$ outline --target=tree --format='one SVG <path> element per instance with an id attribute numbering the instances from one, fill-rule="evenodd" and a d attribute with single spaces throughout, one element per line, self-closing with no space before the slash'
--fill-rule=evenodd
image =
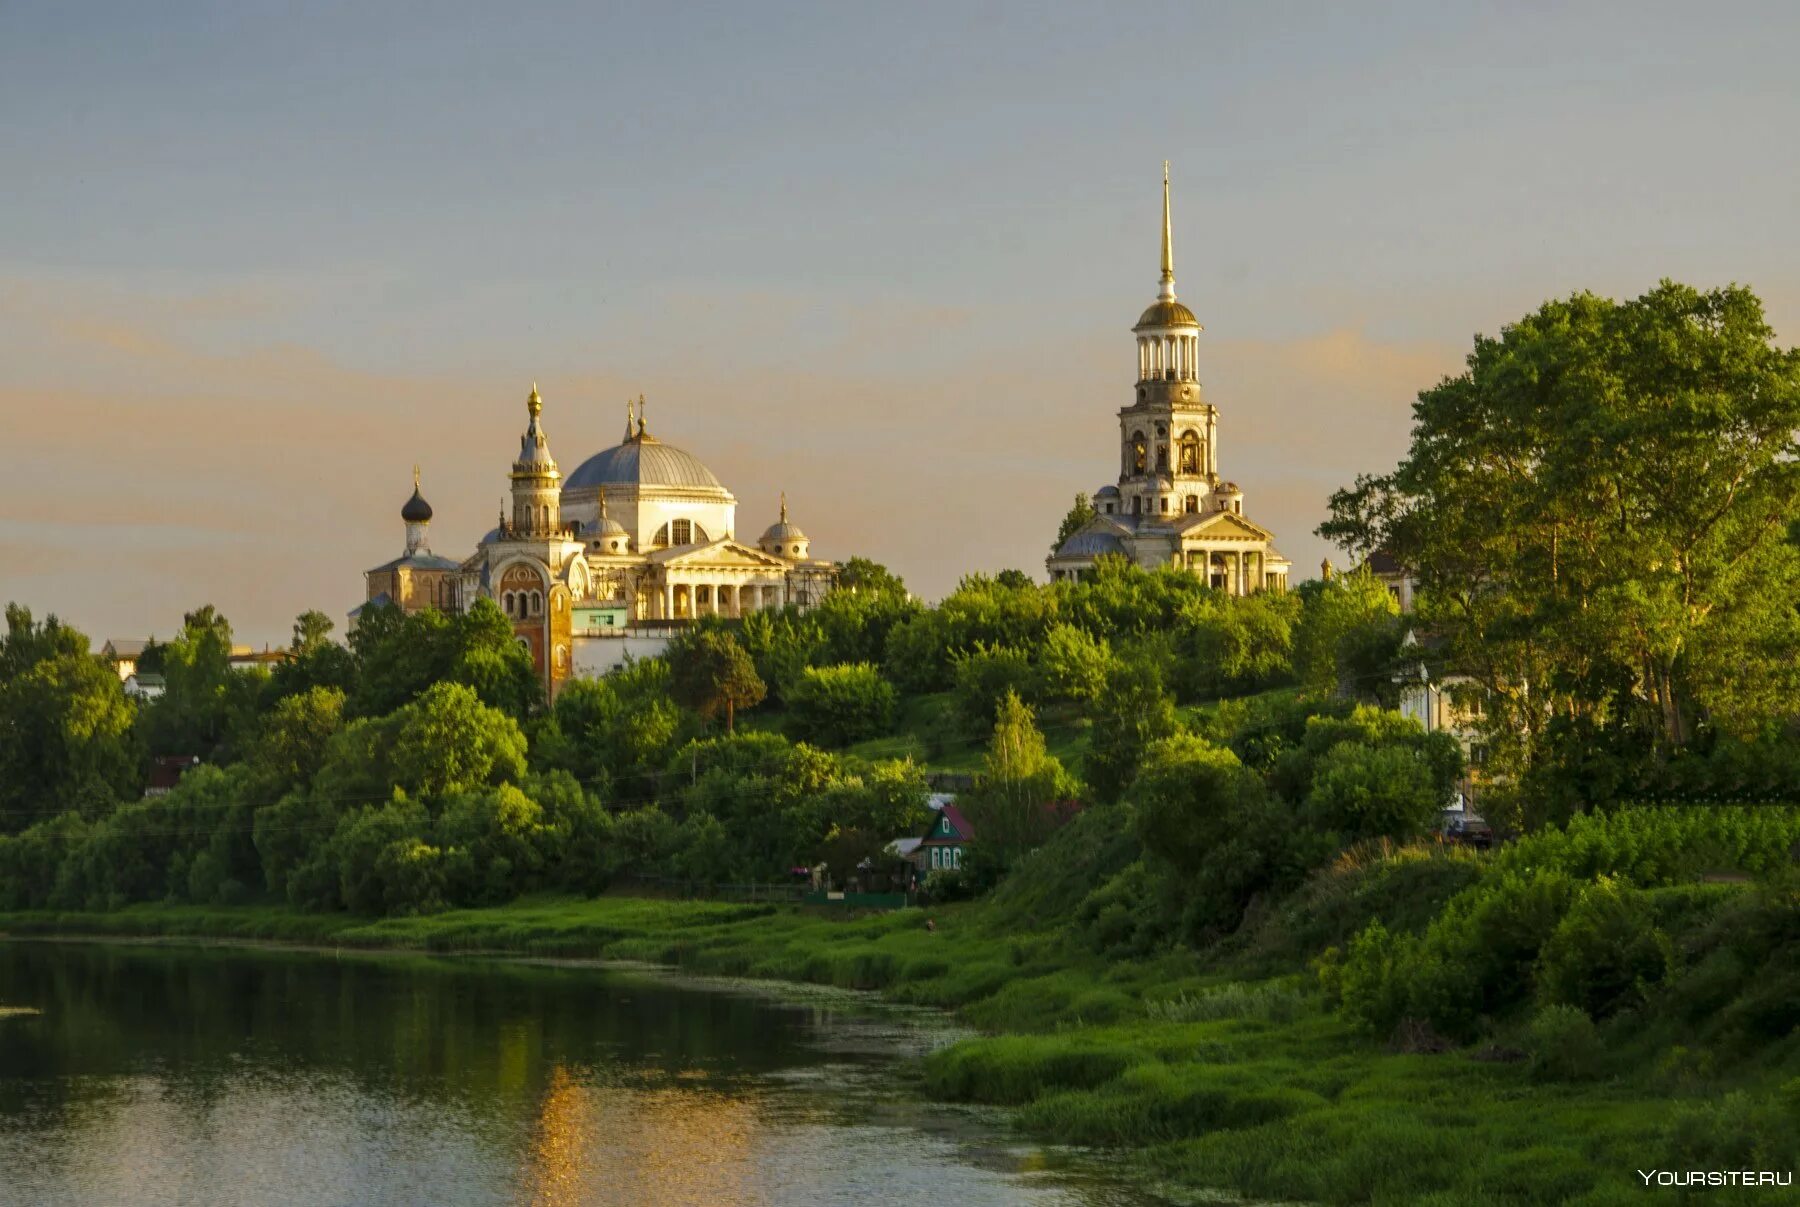
<path id="1" fill-rule="evenodd" d="M 749 656 L 732 636 L 723 632 L 703 630 L 684 635 L 671 643 L 666 655 L 671 671 L 671 691 L 677 701 L 711 721 L 724 712 L 728 733 L 734 731 L 735 710 L 742 707 L 752 707 L 764 698 L 766 689 Z"/>
<path id="2" fill-rule="evenodd" d="M 1430 831 L 1448 802 L 1434 779 L 1433 770 L 1420 750 L 1397 745 L 1373 746 L 1347 742 L 1334 746 L 1319 763 L 1305 805 L 1314 824 L 1353 840 L 1384 837 L 1404 841 Z"/>
<path id="3" fill-rule="evenodd" d="M 1092 714 L 1092 736 L 1084 764 L 1087 780 L 1099 800 L 1116 800 L 1137 774 L 1142 757 L 1152 743 L 1174 735 L 1179 729 L 1172 701 L 1163 689 L 1161 678 L 1154 665 L 1133 661 L 1117 668 L 1101 693 Z"/>
<path id="4" fill-rule="evenodd" d="M 1698 718 L 1733 731 L 1754 732 L 1780 698 L 1792 699 L 1800 640 L 1792 602 L 1800 591 L 1800 553 L 1786 537 L 1800 510 L 1800 353 L 1775 347 L 1758 298 L 1741 286 L 1702 291 L 1665 281 L 1644 296 L 1622 303 L 1584 293 L 1546 304 L 1493 338 L 1477 337 L 1465 372 L 1419 394 L 1410 453 L 1393 471 L 1336 493 L 1321 534 L 1355 550 L 1386 549 L 1417 576 L 1419 613 L 1444 640 L 1443 658 L 1483 686 L 1491 752 L 1529 765 L 1535 741 L 1553 717 L 1582 716 L 1599 725 L 1631 725 L 1647 717 L 1661 753 L 1690 742 Z"/>
<path id="5" fill-rule="evenodd" d="M 889 571 L 886 566 L 863 557 L 858 556 L 851 558 L 839 567 L 835 582 L 836 589 L 845 591 L 881 593 L 905 596 L 906 592 L 903 580 Z"/>
<path id="6" fill-rule="evenodd" d="M 528 652 L 516 642 L 510 622 L 491 599 L 481 598 L 465 613 L 448 616 L 430 607 L 408 616 L 392 605 L 365 609 L 349 641 L 362 670 L 348 708 L 356 716 L 378 716 L 394 711 L 439 682 L 461 683 L 474 689 L 484 702 L 522 720 L 542 703 L 542 688 Z"/>
<path id="7" fill-rule="evenodd" d="M 334 629 L 334 622 L 323 613 L 316 610 L 308 610 L 297 617 L 293 627 L 293 638 L 289 649 L 297 657 L 303 657 L 329 642 L 329 635 Z"/>
<path id="8" fill-rule="evenodd" d="M 806 668 L 789 690 L 789 709 L 794 736 L 830 747 L 841 747 L 885 733 L 892 724 L 898 694 L 872 664 L 860 663 L 836 666 Z"/>
<path id="9" fill-rule="evenodd" d="M 1297 593 L 1303 605 L 1293 632 L 1293 662 L 1303 687 L 1318 695 L 1342 693 L 1353 698 L 1389 700 L 1394 691 L 1393 668 L 1401 634 L 1398 603 L 1387 587 L 1363 567 L 1353 572 L 1303 584 Z"/>
<path id="10" fill-rule="evenodd" d="M 135 795 L 139 754 L 133 731 L 134 710 L 114 672 L 88 653 L 87 638 L 52 617 L 37 625 L 27 609 L 11 605 L 6 609 L 7 633 L 0 641 L 0 833 L 18 831 L 65 809 L 92 818 L 107 812 L 125 795 Z"/>
<path id="11" fill-rule="evenodd" d="M 1090 703 L 1098 698 L 1113 668 L 1113 656 L 1108 642 L 1072 625 L 1058 624 L 1048 629 L 1039 656 L 1039 671 L 1045 696 L 1050 699 L 1085 704 Z"/>
<path id="12" fill-rule="evenodd" d="M 1080 788 L 1048 749 L 1030 708 L 1013 692 L 1008 691 L 998 705 L 992 738 L 973 790 L 959 800 L 983 846 L 998 857 L 1004 867 L 1019 855 L 1040 844 L 1063 817 L 1063 807 L 1074 800 Z"/>
<path id="13" fill-rule="evenodd" d="M 1054 554 L 1069 538 L 1084 527 L 1096 517 L 1097 513 L 1086 493 L 1075 494 L 1073 505 L 1062 521 L 1055 540 L 1050 548 Z"/>

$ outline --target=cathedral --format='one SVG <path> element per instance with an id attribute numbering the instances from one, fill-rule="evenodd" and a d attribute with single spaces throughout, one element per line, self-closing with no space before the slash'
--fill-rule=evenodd
<path id="1" fill-rule="evenodd" d="M 495 600 L 553 695 L 572 675 L 602 673 L 625 659 L 658 654 L 680 624 L 706 615 L 731 617 L 789 605 L 810 609 L 831 588 L 836 566 L 811 556 L 809 538 L 788 516 L 784 497 L 778 519 L 750 546 L 735 539 L 736 499 L 700 460 L 649 433 L 642 404 L 628 406 L 623 441 L 588 458 L 566 478 L 561 474 L 542 423 L 543 401 L 534 384 L 527 401 L 528 421 L 509 475 L 509 503 L 471 556 L 459 561 L 434 555 L 427 544 L 432 509 L 422 496 L 416 468 L 413 493 L 401 510 L 406 542 L 404 556 L 366 572 L 366 605 L 392 604 L 409 613 L 428 608 L 465 611 L 480 597 Z M 353 627 L 363 607 L 350 614 Z"/>
<path id="2" fill-rule="evenodd" d="M 1119 410 L 1119 476 L 1116 484 L 1103 485 L 1093 496 L 1094 518 L 1062 542 L 1045 562 L 1052 581 L 1083 577 L 1102 556 L 1119 556 L 1146 568 L 1172 564 L 1190 569 L 1213 587 L 1234 594 L 1285 589 L 1291 563 L 1273 548 L 1273 535 L 1244 516 L 1244 494 L 1235 483 L 1221 480 L 1218 468 L 1218 412 L 1205 398 L 1198 376 L 1200 326 L 1192 311 L 1177 300 L 1174 284 L 1168 171 L 1165 163 L 1160 288 L 1156 299 L 1136 322 L 1137 374 L 1132 402 Z"/>

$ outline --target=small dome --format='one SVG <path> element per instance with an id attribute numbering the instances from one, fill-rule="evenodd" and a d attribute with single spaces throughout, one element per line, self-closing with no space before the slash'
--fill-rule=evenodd
<path id="1" fill-rule="evenodd" d="M 586 531 L 589 535 L 597 537 L 620 536 L 628 535 L 627 529 L 618 521 L 608 515 L 602 517 L 599 521 L 589 524 Z"/>
<path id="2" fill-rule="evenodd" d="M 1120 493 L 1117 486 L 1109 484 L 1102 487 L 1095 493 L 1094 498 L 1098 499 L 1103 498 L 1115 498 L 1119 497 Z"/>
<path id="3" fill-rule="evenodd" d="M 401 517 L 406 523 L 427 523 L 433 518 L 433 509 L 423 497 L 417 484 L 415 488 L 411 496 L 402 508 Z"/>
<path id="4" fill-rule="evenodd" d="M 1158 300 L 1143 312 L 1134 329 L 1174 327 L 1200 327 L 1197 318 L 1189 308 L 1175 300 Z"/>
<path id="5" fill-rule="evenodd" d="M 795 524 L 785 521 L 781 521 L 767 528 L 760 539 L 762 543 L 805 541 L 809 540 L 805 533 Z"/>

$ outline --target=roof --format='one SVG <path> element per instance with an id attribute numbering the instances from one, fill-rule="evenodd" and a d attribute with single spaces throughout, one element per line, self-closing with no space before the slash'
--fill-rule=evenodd
<path id="1" fill-rule="evenodd" d="M 659 486 L 724 491 L 723 485 L 711 471 L 692 454 L 644 434 L 596 454 L 584 462 L 564 480 L 564 492 L 614 485 Z"/>
<path id="2" fill-rule="evenodd" d="M 1134 328 L 1188 326 L 1200 328 L 1197 318 L 1189 308 L 1175 300 L 1160 300 L 1154 303 L 1143 312 Z"/>
<path id="3" fill-rule="evenodd" d="M 364 603 L 350 610 L 348 616 L 353 619 L 357 617 L 367 609 L 392 606 L 394 601 L 388 593 L 382 591 Z"/>
<path id="4" fill-rule="evenodd" d="M 1379 575 L 1390 575 L 1402 573 L 1403 568 L 1396 558 L 1385 548 L 1378 548 L 1369 554 L 1364 564 L 1373 573 Z"/>
<path id="5" fill-rule="evenodd" d="M 891 841 L 888 845 L 887 850 L 900 857 L 905 858 L 913 854 L 921 845 L 922 839 L 918 837 L 903 837 Z"/>
<path id="6" fill-rule="evenodd" d="M 403 568 L 419 570 L 460 570 L 460 563 L 454 560 L 437 556 L 428 552 L 419 552 L 406 555 L 371 569 L 366 573 L 378 573 Z"/>
<path id="7" fill-rule="evenodd" d="M 1103 531 L 1080 531 L 1068 538 L 1057 550 L 1055 557 L 1097 557 L 1110 554 L 1121 554 L 1125 552 L 1122 542 L 1113 534 Z"/>
<path id="8" fill-rule="evenodd" d="M 1094 496 L 1095 498 L 1108 497 L 1118 497 L 1120 492 L 1117 486 L 1109 484 L 1103 486 L 1097 490 Z"/>
<path id="9" fill-rule="evenodd" d="M 797 525 L 786 521 L 781 521 L 769 527 L 763 534 L 760 540 L 767 542 L 785 540 L 792 541 L 809 539 Z"/>
<path id="10" fill-rule="evenodd" d="M 401 516 L 406 523 L 428 523 L 433 517 L 433 510 L 420 492 L 419 486 L 417 482 L 410 498 L 402 507 Z"/>
<path id="11" fill-rule="evenodd" d="M 141 687 L 162 687 L 166 686 L 165 676 L 156 673 L 139 671 L 132 674 L 127 681 L 134 683 Z"/>
<path id="12" fill-rule="evenodd" d="M 953 802 L 945 802 L 932 818 L 930 824 L 921 839 L 921 844 L 969 841 L 973 839 L 973 830 L 966 818 Z M 933 833 L 941 821 L 947 821 L 960 837 L 956 839 L 934 838 Z"/>
<path id="13" fill-rule="evenodd" d="M 115 639 L 107 639 L 102 648 L 102 653 L 118 659 L 131 659 L 141 655 L 150 642 L 144 639 Z"/>

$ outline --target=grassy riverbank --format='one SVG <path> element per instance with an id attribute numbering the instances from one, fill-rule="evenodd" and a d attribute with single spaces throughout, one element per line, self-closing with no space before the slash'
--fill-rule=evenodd
<path id="1" fill-rule="evenodd" d="M 1186 1187 L 1229 1186 L 1251 1196 L 1341 1203 L 1608 1203 L 1634 1200 L 1645 1192 L 1634 1169 L 1672 1166 L 1696 1133 L 1755 1126 L 1723 1091 L 1758 1082 L 1758 1074 L 1633 1073 L 1630 1068 L 1580 1085 L 1540 1083 L 1526 1064 L 1493 1051 L 1398 1054 L 1366 1038 L 1321 1005 L 1307 977 L 1235 979 L 1187 954 L 1142 961 L 1105 961 L 1074 949 L 1054 931 L 1023 929 L 1005 901 L 933 910 L 934 931 L 919 910 L 851 919 L 778 907 L 609 897 L 592 900 L 542 899 L 416 918 L 371 920 L 266 908 L 139 907 L 108 913 L 0 915 L 0 929 L 16 935 L 69 934 L 216 937 L 447 952 L 486 950 L 657 961 L 708 974 L 770 978 L 879 990 L 897 1000 L 948 1007 L 989 1034 L 928 1057 L 925 1084 L 940 1098 L 1012 1105 L 1026 1130 L 1047 1140 L 1128 1148 L 1147 1174 Z"/>

